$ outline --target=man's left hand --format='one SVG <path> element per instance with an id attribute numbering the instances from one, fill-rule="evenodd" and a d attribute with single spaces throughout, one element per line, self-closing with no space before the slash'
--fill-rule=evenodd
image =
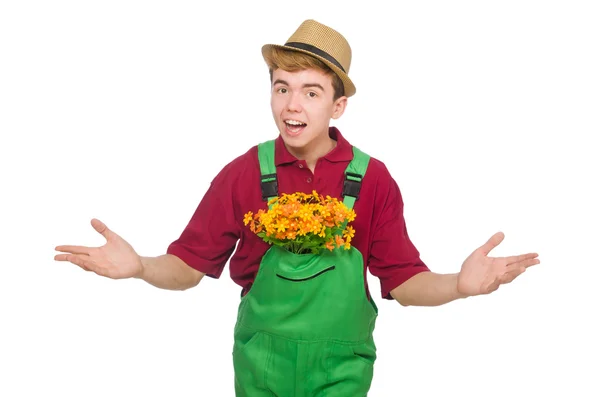
<path id="1" fill-rule="evenodd" d="M 457 287 L 459 293 L 465 296 L 473 296 L 483 294 L 488 294 L 498 289 L 501 284 L 506 284 L 511 282 L 529 267 L 540 263 L 537 253 L 530 253 L 516 256 L 502 257 L 489 257 L 488 255 L 492 249 L 499 245 L 504 240 L 504 235 L 501 231 L 491 237 L 486 243 L 474 251 L 463 263 L 458 278 Z"/>

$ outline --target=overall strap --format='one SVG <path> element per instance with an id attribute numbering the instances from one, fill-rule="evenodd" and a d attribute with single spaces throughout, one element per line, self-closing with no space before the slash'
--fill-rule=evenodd
<path id="1" fill-rule="evenodd" d="M 348 208 L 352 208 L 359 196 L 362 180 L 365 174 L 371 157 L 357 148 L 353 147 L 354 156 L 345 171 L 345 177 L 344 186 L 342 194 L 344 203 Z M 258 155 L 261 173 L 261 183 L 262 197 L 263 201 L 267 201 L 278 196 L 278 186 L 275 161 L 275 140 L 269 140 L 258 145 Z"/>
<path id="2" fill-rule="evenodd" d="M 342 194 L 344 203 L 348 208 L 352 209 L 355 202 L 359 197 L 362 180 L 366 172 L 371 157 L 357 148 L 353 146 L 354 157 L 346 169 L 345 174 L 344 188 Z"/>
<path id="3" fill-rule="evenodd" d="M 275 160 L 275 140 L 269 140 L 258 145 L 258 156 L 261 173 L 261 181 L 262 197 L 263 201 L 267 201 L 278 196 L 278 187 Z"/>

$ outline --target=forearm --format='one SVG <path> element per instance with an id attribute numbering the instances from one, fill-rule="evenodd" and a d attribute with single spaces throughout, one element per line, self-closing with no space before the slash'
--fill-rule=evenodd
<path id="1" fill-rule="evenodd" d="M 442 305 L 466 296 L 459 293 L 457 286 L 458 274 L 440 274 L 427 271 L 417 274 L 390 292 L 394 299 L 404 306 L 437 306 Z"/>
<path id="2" fill-rule="evenodd" d="M 137 277 L 159 288 L 173 290 L 184 290 L 196 286 L 205 274 L 198 271 L 192 268 L 176 256 L 167 254 L 156 257 L 141 257 L 142 265 L 142 270 Z"/>

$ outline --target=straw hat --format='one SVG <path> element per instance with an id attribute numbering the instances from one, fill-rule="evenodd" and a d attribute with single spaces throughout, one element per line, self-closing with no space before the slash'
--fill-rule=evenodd
<path id="1" fill-rule="evenodd" d="M 262 47 L 263 58 L 272 47 L 306 53 L 322 61 L 328 66 L 339 76 L 342 81 L 344 86 L 345 96 L 349 97 L 355 94 L 356 88 L 348 76 L 351 62 L 351 49 L 349 44 L 345 38 L 338 32 L 333 29 L 314 20 L 305 20 L 284 45 L 267 44 Z"/>

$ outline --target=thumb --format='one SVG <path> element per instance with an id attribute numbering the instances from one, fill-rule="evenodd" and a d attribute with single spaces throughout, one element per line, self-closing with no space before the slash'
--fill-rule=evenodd
<path id="1" fill-rule="evenodd" d="M 102 222 L 99 220 L 95 218 L 91 219 L 91 224 L 96 231 L 101 234 L 108 240 L 109 236 L 111 232 L 109 228 Z"/>
<path id="2" fill-rule="evenodd" d="M 481 248 L 483 252 L 486 256 L 490 253 L 492 249 L 499 245 L 503 240 L 505 236 L 503 232 L 496 232 L 483 246 L 482 244 Z"/>

